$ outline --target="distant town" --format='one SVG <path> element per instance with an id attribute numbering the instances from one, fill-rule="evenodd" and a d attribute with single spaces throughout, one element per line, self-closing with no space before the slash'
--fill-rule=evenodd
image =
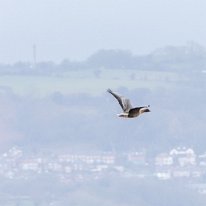
<path id="1" fill-rule="evenodd" d="M 36 176 L 44 175 L 48 174 L 58 178 L 59 182 L 63 184 L 68 184 L 78 182 L 94 181 L 109 176 L 117 176 L 123 178 L 137 178 L 142 179 L 151 178 L 155 178 L 161 181 L 167 181 L 175 179 L 184 179 L 195 186 L 199 193 L 206 195 L 206 152 L 202 154 L 198 154 L 191 148 L 180 147 L 174 148 L 167 152 L 158 154 L 152 158 L 147 156 L 147 152 L 128 152 L 124 153 L 104 152 L 99 152 L 88 154 L 62 154 L 56 155 L 52 154 L 48 155 L 43 155 L 37 154 L 29 156 L 24 154 L 24 152 L 18 147 L 13 147 L 6 152 L 0 155 L 0 174 L 1 178 L 10 179 L 22 179 L 27 180 L 35 177 Z"/>

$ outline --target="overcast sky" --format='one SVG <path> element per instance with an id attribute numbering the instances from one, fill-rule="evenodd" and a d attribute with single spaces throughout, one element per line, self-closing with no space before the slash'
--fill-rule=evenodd
<path id="1" fill-rule="evenodd" d="M 119 49 L 130 50 L 135 54 L 143 54 L 148 53 L 156 48 L 168 45 L 183 45 L 190 41 L 194 41 L 206 47 L 206 0 L 0 0 L 0 63 L 12 63 L 19 60 L 28 61 L 32 61 L 32 47 L 36 43 L 37 53 L 37 60 L 42 61 L 52 60 L 58 62 L 66 58 L 73 60 L 83 60 L 96 51 L 100 49 Z"/>

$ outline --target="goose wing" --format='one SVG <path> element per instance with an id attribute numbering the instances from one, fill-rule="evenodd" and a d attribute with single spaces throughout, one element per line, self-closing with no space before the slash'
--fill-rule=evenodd
<path id="1" fill-rule="evenodd" d="M 149 107 L 150 106 L 146 107 L 136 107 L 129 110 L 129 115 L 132 116 L 136 116 L 145 112 L 150 112 Z"/>
<path id="2" fill-rule="evenodd" d="M 142 109 L 145 107 L 136 107 L 129 110 L 129 115 L 131 116 L 135 116 L 140 114 Z"/>
<path id="3" fill-rule="evenodd" d="M 126 98 L 122 96 L 120 96 L 115 93 L 110 89 L 106 90 L 115 97 L 118 101 L 120 105 L 124 112 L 128 112 L 132 107 L 132 106 L 129 99 Z"/>

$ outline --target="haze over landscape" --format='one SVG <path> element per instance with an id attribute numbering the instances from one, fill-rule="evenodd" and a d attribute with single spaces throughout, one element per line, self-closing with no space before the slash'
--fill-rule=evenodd
<path id="1" fill-rule="evenodd" d="M 0 175 L 1 182 L 0 191 L 0 204 L 7 206 L 43 206 L 47 205 L 60 206 L 73 205 L 86 206 L 98 205 L 117 206 L 175 206 L 204 206 L 206 201 L 206 130 L 205 126 L 206 118 L 205 100 L 206 82 L 206 37 L 205 13 L 206 3 L 200 0 L 194 1 L 176 0 L 172 1 L 154 0 L 138 1 L 112 0 L 96 1 L 90 0 L 82 1 L 50 0 L 41 1 L 23 0 L 15 1 L 9 0 L 0 2 L 1 29 L 0 36 Z M 111 95 L 106 92 L 108 88 L 129 98 L 134 106 L 150 105 L 151 113 L 144 114 L 135 119 L 122 119 L 116 116 L 122 110 Z"/>
<path id="2" fill-rule="evenodd" d="M 128 50 L 135 54 L 147 54 L 154 50 L 168 45 L 179 46 L 183 45 L 189 41 L 194 41 L 206 47 L 206 23 L 204 20 L 206 17 L 205 11 L 206 3 L 204 0 L 175 0 L 171 1 L 167 0 L 145 0 L 147 1 L 135 0 L 103 0 L 98 1 L 92 0 L 43 0 L 45 1 L 37 0 L 0 1 L 0 21 L 1 25 L 0 52 L 0 62 L 7 63 L 13 63 L 19 61 L 32 61 L 32 46 L 36 43 L 37 51 L 37 59 L 40 61 L 46 61 L 50 60 L 58 62 L 65 58 L 71 58 L 71 60 L 83 60 L 99 49 L 119 49 Z"/>

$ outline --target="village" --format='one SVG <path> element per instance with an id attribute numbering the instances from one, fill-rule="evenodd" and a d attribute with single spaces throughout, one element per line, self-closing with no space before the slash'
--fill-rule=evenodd
<path id="1" fill-rule="evenodd" d="M 42 174 L 49 174 L 58 177 L 61 182 L 68 183 L 78 181 L 96 180 L 104 177 L 113 175 L 127 178 L 131 177 L 140 178 L 156 178 L 160 180 L 169 180 L 177 178 L 187 179 L 191 180 L 204 182 L 206 175 L 206 152 L 202 154 L 197 154 L 192 148 L 180 147 L 174 148 L 167 152 L 161 153 L 153 157 L 149 157 L 145 151 L 137 152 L 127 152 L 123 153 L 109 152 L 98 152 L 90 154 L 65 154 L 53 155 L 55 154 L 45 155 L 36 154 L 30 156 L 25 154 L 19 147 L 13 147 L 0 156 L 0 174 L 1 178 L 16 179 L 26 179 L 33 178 Z"/>

